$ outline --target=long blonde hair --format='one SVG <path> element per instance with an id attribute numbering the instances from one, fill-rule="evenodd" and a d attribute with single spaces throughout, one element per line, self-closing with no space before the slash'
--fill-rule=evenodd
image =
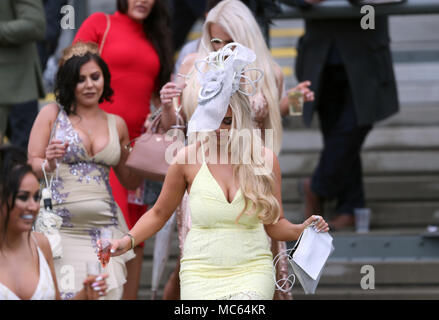
<path id="1" fill-rule="evenodd" d="M 253 131 L 255 129 L 251 117 L 251 110 L 250 103 L 247 97 L 239 92 L 235 92 L 230 99 L 230 105 L 233 114 L 232 119 L 232 128 L 230 132 L 227 148 L 228 151 L 232 153 L 232 159 L 235 155 L 239 159 L 232 160 L 233 174 L 234 178 L 238 180 L 239 186 L 245 201 L 245 206 L 236 219 L 237 224 L 244 213 L 250 216 L 258 212 L 258 218 L 265 224 L 272 224 L 278 221 L 280 213 L 280 205 L 277 199 L 274 195 L 275 187 L 275 177 L 271 165 L 267 171 L 265 159 L 270 158 L 262 152 L 263 143 L 261 137 Z M 242 132 L 249 133 L 243 143 L 240 137 Z M 265 152 L 272 152 L 268 150 Z"/>
<path id="2" fill-rule="evenodd" d="M 275 63 L 266 44 L 263 36 L 258 25 L 251 12 L 244 3 L 238 0 L 224 0 L 215 6 L 209 13 L 203 26 L 203 30 L 197 55 L 201 59 L 205 58 L 210 52 L 214 51 L 210 41 L 209 29 L 210 25 L 214 23 L 220 25 L 232 38 L 234 42 L 237 42 L 249 48 L 255 52 L 257 56 L 256 62 L 249 66 L 249 68 L 255 67 L 260 69 L 265 73 L 262 79 L 258 84 L 258 90 L 263 93 L 267 102 L 269 114 L 264 123 L 264 129 L 273 129 L 274 141 L 273 150 L 277 155 L 281 149 L 282 139 L 282 128 L 281 117 L 279 107 L 279 91 L 275 75 Z M 183 109 L 189 121 L 197 106 L 197 100 L 198 92 L 200 87 L 196 70 L 192 68 L 187 81 L 187 86 L 183 92 L 182 99 Z M 254 80 L 260 75 L 256 72 L 249 72 L 249 76 Z"/>

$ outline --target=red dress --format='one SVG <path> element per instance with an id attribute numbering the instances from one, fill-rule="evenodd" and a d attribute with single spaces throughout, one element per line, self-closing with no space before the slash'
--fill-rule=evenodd
<path id="1" fill-rule="evenodd" d="M 157 85 L 157 80 L 160 70 L 160 61 L 158 55 L 151 42 L 147 39 L 143 30 L 143 26 L 120 12 L 110 15 L 110 29 L 104 44 L 101 56 L 109 66 L 111 77 L 111 85 L 114 91 L 113 101 L 101 103 L 100 107 L 107 112 L 121 116 L 125 121 L 128 127 L 130 139 L 134 139 L 140 135 L 146 118 L 150 111 L 150 98 Z M 128 192 L 118 181 L 112 170 L 109 177 L 115 199 L 122 211 L 128 226 L 130 230 L 148 207 L 129 204 L 127 200 Z M 84 21 L 77 33 L 74 42 L 80 41 L 91 41 L 100 45 L 107 27 L 107 19 L 105 13 L 94 13 Z"/>

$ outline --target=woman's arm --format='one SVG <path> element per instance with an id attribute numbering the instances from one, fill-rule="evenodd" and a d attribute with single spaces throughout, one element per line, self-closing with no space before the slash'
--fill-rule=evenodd
<path id="1" fill-rule="evenodd" d="M 140 176 L 130 169 L 125 165 L 127 159 L 129 155 L 129 151 L 125 148 L 130 143 L 128 129 L 124 120 L 120 116 L 116 116 L 116 124 L 119 135 L 121 152 L 119 163 L 113 168 L 116 175 L 119 180 L 123 186 L 129 190 L 134 190 L 140 185 L 143 180 Z"/>
<path id="2" fill-rule="evenodd" d="M 276 156 L 271 150 L 265 149 L 266 163 L 270 163 L 271 160 L 273 164 L 273 170 L 275 178 L 275 190 L 274 194 L 279 203 L 280 209 L 280 216 L 278 222 L 274 224 L 265 225 L 265 229 L 268 235 L 272 238 L 276 240 L 283 241 L 294 241 L 298 239 L 300 235 L 307 226 L 318 219 L 316 215 L 311 217 L 301 224 L 293 224 L 286 219 L 284 215 L 282 204 L 281 191 L 281 173 L 279 164 L 278 160 Z M 316 226 L 319 231 L 327 232 L 329 229 L 327 224 L 323 218 L 319 218 L 319 220 Z M 272 157 L 272 160 L 269 158 Z"/>
<path id="3" fill-rule="evenodd" d="M 56 159 L 60 159 L 64 156 L 68 143 L 63 143 L 60 141 L 54 140 L 49 144 L 50 137 L 52 129 L 57 117 L 59 109 L 56 104 L 49 104 L 40 111 L 34 123 L 30 134 L 28 148 L 28 160 L 34 171 L 39 178 L 43 178 L 42 165 L 46 158 L 48 161 L 45 168 L 49 172 L 54 170 L 56 166 Z"/>
<path id="4" fill-rule="evenodd" d="M 182 199 L 187 187 L 187 181 L 185 173 L 185 164 L 179 164 L 184 162 L 187 148 L 185 148 L 177 154 L 173 164 L 169 167 L 161 192 L 157 201 L 154 206 L 141 217 L 136 224 L 130 231 L 135 240 L 134 246 L 144 241 L 152 236 L 162 228 L 166 222 L 171 216 L 181 202 Z M 122 254 L 131 249 L 131 241 L 130 237 L 126 236 L 121 239 L 113 240 L 112 243 L 112 255 L 115 256 Z"/>

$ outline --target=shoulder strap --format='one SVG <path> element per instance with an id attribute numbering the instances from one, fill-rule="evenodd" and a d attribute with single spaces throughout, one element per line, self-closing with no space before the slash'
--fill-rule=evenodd
<path id="1" fill-rule="evenodd" d="M 118 135 L 117 126 L 116 116 L 113 114 L 107 113 L 107 123 L 109 131 L 111 136 L 109 138 L 110 140 Z"/>
<path id="2" fill-rule="evenodd" d="M 39 247 L 38 242 L 35 237 L 32 231 L 31 232 L 31 237 L 35 244 L 38 249 Z"/>
<path id="3" fill-rule="evenodd" d="M 206 163 L 205 156 L 205 151 L 203 141 L 201 141 L 202 155 L 203 163 Z"/>
<path id="4" fill-rule="evenodd" d="M 110 29 L 111 23 L 109 14 L 106 14 L 107 24 L 106 29 L 101 42 L 99 49 L 99 55 L 103 54 L 102 53 L 105 42 Z"/>

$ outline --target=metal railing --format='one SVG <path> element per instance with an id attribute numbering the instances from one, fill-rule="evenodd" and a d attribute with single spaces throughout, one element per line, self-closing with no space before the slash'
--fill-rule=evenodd
<path id="1" fill-rule="evenodd" d="M 361 13 L 361 6 L 353 5 L 346 0 L 328 0 L 312 7 L 304 9 L 288 5 L 294 1 L 288 0 L 278 0 L 283 4 L 284 4 L 282 13 L 272 18 L 275 19 L 297 19 L 301 18 L 310 19 L 321 19 L 347 17 L 360 17 L 365 15 Z M 398 4 L 375 5 L 374 7 L 376 15 L 401 15 L 424 14 L 435 14 L 439 13 L 439 0 L 407 0 L 406 2 Z"/>

